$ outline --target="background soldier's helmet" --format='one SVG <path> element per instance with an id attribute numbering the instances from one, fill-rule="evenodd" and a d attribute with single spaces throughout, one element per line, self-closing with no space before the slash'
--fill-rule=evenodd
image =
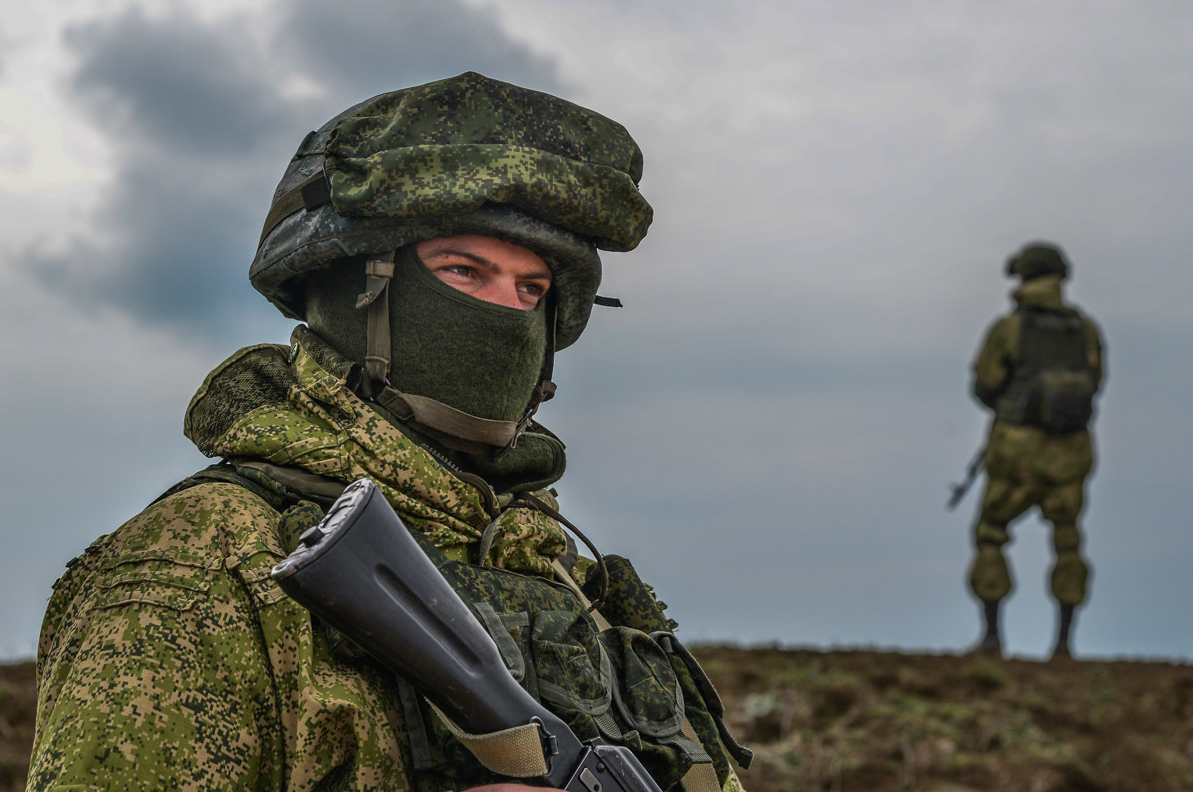
<path id="1" fill-rule="evenodd" d="M 489 234 L 529 248 L 541 256 L 553 272 L 556 322 L 554 344 L 558 350 L 574 342 L 587 323 L 601 274 L 597 248 L 612 251 L 632 250 L 646 234 L 653 212 L 637 188 L 642 172 L 642 152 L 621 124 L 557 97 L 468 73 L 449 79 L 379 95 L 344 112 L 304 139 L 276 190 L 250 272 L 250 282 L 288 317 L 303 319 L 303 277 L 351 258 L 384 253 L 423 239 L 467 233 Z"/>
<path id="2" fill-rule="evenodd" d="M 1006 275 L 1017 276 L 1024 282 L 1050 275 L 1059 275 L 1062 279 L 1067 277 L 1069 268 L 1065 255 L 1058 246 L 1045 242 L 1034 242 L 1026 245 L 1018 252 L 1009 258 L 1006 265 Z"/>

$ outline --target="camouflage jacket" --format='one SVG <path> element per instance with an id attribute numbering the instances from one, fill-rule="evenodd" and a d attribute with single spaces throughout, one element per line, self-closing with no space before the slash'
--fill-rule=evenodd
<path id="1" fill-rule="evenodd" d="M 987 332 L 973 365 L 973 395 L 983 404 L 993 409 L 1011 377 L 1019 357 L 1020 314 L 1013 312 L 996 320 Z M 1059 276 L 1046 276 L 1023 283 L 1011 295 L 1017 306 L 1061 309 L 1067 307 L 1061 294 L 1061 280 Z M 1085 325 L 1089 366 L 1099 384 L 1103 377 L 1103 346 L 1099 330 L 1095 322 L 1087 316 L 1081 315 Z"/>
<path id="2" fill-rule="evenodd" d="M 407 788 L 408 749 L 395 685 L 377 666 L 340 660 L 306 611 L 286 597 L 269 577 L 269 569 L 295 545 L 297 533 L 319 518 L 315 504 L 294 499 L 284 509 L 239 484 L 206 481 L 165 496 L 74 560 L 54 587 L 38 646 L 38 725 L 29 776 L 29 790 L 78 789 L 285 790 L 343 789 L 400 791 Z M 272 465 L 329 483 L 372 477 L 402 518 L 458 559 L 500 513 L 492 554 L 495 565 L 532 574 L 548 574 L 550 562 L 565 550 L 565 537 L 557 524 L 538 512 L 508 506 L 510 496 L 498 496 L 481 481 L 451 471 L 384 420 L 346 386 L 352 371 L 335 366 L 334 355 L 300 327 L 290 348 L 266 344 L 241 350 L 209 375 L 187 412 L 186 433 L 205 454 Z"/>

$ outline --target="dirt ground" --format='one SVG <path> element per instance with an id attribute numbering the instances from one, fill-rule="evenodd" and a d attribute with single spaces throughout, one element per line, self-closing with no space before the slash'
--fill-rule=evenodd
<path id="1" fill-rule="evenodd" d="M 705 646 L 695 651 L 721 691 L 736 736 L 756 751 L 754 765 L 741 776 L 749 792 L 794 792 L 798 790 L 966 792 L 983 789 L 1022 792 L 1162 792 L 1193 789 L 1193 665 L 1146 662 L 1032 662 L 946 655 L 911 655 L 885 652 L 794 650 Z M 29 663 L 0 667 L 0 792 L 23 789 L 33 731 L 33 667 Z"/>
<path id="2" fill-rule="evenodd" d="M 0 665 L 0 791 L 6 792 L 24 789 L 33 735 L 35 707 L 34 667 L 32 662 L 12 665 Z"/>
<path id="3" fill-rule="evenodd" d="M 826 652 L 704 647 L 698 654 L 722 693 L 739 737 L 757 751 L 753 768 L 742 775 L 749 792 L 788 792 L 792 790 L 923 790 L 927 792 L 964 792 L 968 790 L 1013 790 L 1017 792 L 1113 792 L 1193 790 L 1193 666 L 1160 663 L 1059 661 L 1044 663 L 948 655 L 931 656 L 859 651 Z"/>

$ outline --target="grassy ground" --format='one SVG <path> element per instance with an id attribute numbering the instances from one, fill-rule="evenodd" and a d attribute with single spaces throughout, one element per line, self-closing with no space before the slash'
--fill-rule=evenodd
<path id="1" fill-rule="evenodd" d="M 721 691 L 740 738 L 757 749 L 755 764 L 742 778 L 750 792 L 788 792 L 792 790 L 923 790 L 927 791 L 1002 790 L 1045 792 L 1193 790 L 1193 666 L 1135 662 L 1050 662 L 999 661 L 978 657 L 904 655 L 895 653 L 794 651 L 705 647 L 698 654 Z"/>
<path id="2" fill-rule="evenodd" d="M 966 792 L 970 790 L 1007 790 L 1017 792 L 1162 792 L 1193 789 L 1193 665 L 1135 662 L 1032 662 L 859 651 L 823 651 L 703 646 L 696 652 L 721 691 L 736 735 L 757 752 L 754 767 L 741 776 L 749 792 L 793 792 L 800 790 Z M 33 670 L 31 664 L 0 666 L 0 792 L 23 789 L 33 725 Z"/>

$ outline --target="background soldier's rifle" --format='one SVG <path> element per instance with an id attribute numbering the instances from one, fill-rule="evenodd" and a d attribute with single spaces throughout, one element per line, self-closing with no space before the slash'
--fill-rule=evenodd
<path id="1" fill-rule="evenodd" d="M 950 484 L 951 495 L 947 503 L 947 508 L 952 511 L 966 495 L 984 466 L 986 447 L 982 446 L 977 452 L 967 467 L 965 479 L 960 483 Z"/>

